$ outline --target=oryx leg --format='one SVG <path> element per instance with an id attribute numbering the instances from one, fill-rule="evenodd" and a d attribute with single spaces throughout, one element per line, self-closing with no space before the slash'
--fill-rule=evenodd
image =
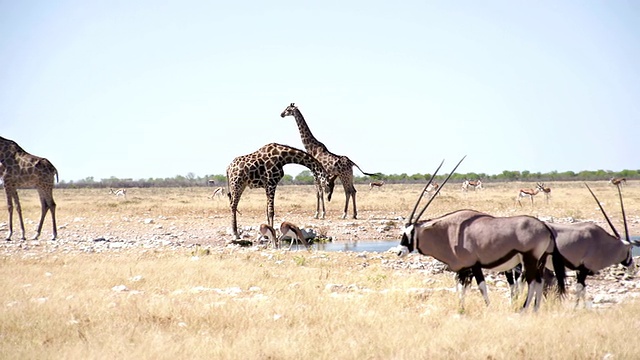
<path id="1" fill-rule="evenodd" d="M 512 304 L 514 300 L 520 292 L 524 277 L 522 275 L 522 265 L 518 264 L 517 266 L 510 270 L 503 272 L 506 278 L 510 288 L 510 301 Z"/>
<path id="2" fill-rule="evenodd" d="M 537 311 L 541 303 L 543 286 L 542 281 L 542 268 L 544 267 L 546 259 L 540 261 L 530 254 L 523 255 L 524 273 L 528 286 L 527 297 L 522 309 L 523 311 L 528 308 L 532 300 L 534 300 L 534 311 Z"/>
<path id="3" fill-rule="evenodd" d="M 456 273 L 457 283 L 457 290 L 459 294 L 459 301 L 460 309 L 464 311 L 464 299 L 467 287 L 471 284 L 472 271 L 468 268 L 460 270 Z"/>
<path id="4" fill-rule="evenodd" d="M 579 269 L 577 273 L 576 283 L 576 299 L 575 308 L 577 308 L 581 299 L 585 305 L 587 305 L 586 300 L 586 279 L 589 273 L 587 269 Z"/>
<path id="5" fill-rule="evenodd" d="M 472 267 L 472 271 L 479 289 L 484 299 L 487 306 L 491 303 L 488 296 L 486 283 L 484 277 L 481 267 L 478 265 L 476 265 Z"/>

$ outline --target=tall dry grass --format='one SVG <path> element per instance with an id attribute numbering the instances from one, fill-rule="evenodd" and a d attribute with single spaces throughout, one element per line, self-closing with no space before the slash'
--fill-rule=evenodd
<path id="1" fill-rule="evenodd" d="M 603 358 L 611 353 L 616 360 L 638 358 L 634 335 L 640 325 L 640 303 L 628 303 L 604 310 L 571 309 L 569 304 L 546 301 L 538 313 L 519 314 L 509 302 L 505 291 L 490 288 L 492 303 L 488 309 L 475 291 L 468 294 L 466 312 L 459 314 L 457 296 L 449 290 L 455 283 L 450 275 L 428 277 L 417 271 L 393 270 L 382 265 L 386 261 L 397 261 L 393 254 L 371 255 L 365 258 L 344 253 L 274 252 L 220 250 L 195 258 L 190 251 L 149 251 L 108 254 L 44 254 L 32 257 L 4 257 L 0 271 L 3 291 L 0 295 L 0 352 L 5 359 L 72 358 L 111 359 L 172 359 L 177 358 L 284 359 L 305 358 L 374 359 L 403 358 L 532 359 Z"/>

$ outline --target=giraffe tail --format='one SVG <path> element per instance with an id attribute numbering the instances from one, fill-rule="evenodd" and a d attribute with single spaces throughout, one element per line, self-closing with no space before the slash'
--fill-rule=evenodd
<path id="1" fill-rule="evenodd" d="M 367 176 L 376 177 L 381 177 L 384 175 L 381 173 L 368 173 L 363 171 L 356 163 L 349 159 L 349 162 L 350 160 L 352 166 L 354 166 L 363 174 Z"/>

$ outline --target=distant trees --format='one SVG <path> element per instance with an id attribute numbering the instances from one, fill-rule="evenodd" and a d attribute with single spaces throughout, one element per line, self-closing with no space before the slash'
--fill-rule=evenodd
<path id="1" fill-rule="evenodd" d="M 477 179 L 494 182 L 527 181 L 597 181 L 608 180 L 613 177 L 624 177 L 629 180 L 635 179 L 640 180 L 640 170 L 624 170 L 617 172 L 601 170 L 591 171 L 585 170 L 578 173 L 571 171 L 562 172 L 554 171 L 546 173 L 532 173 L 528 170 L 520 171 L 504 170 L 501 174 L 489 175 L 482 173 L 456 173 L 452 175 L 450 182 L 461 182 L 467 179 L 473 180 Z M 180 187 L 209 186 L 208 180 L 214 180 L 217 187 L 226 184 L 226 175 L 221 174 L 200 176 L 190 173 L 169 178 L 152 178 L 135 180 L 130 178 L 121 179 L 114 176 L 96 181 L 92 176 L 81 180 L 68 182 L 62 181 L 55 186 L 61 188 L 107 188 L 138 187 L 142 188 L 153 187 Z M 354 183 L 361 184 L 367 184 L 374 180 L 384 180 L 387 184 L 400 183 L 424 183 L 432 174 L 409 174 L 403 173 L 384 175 L 378 178 L 366 176 L 354 176 Z M 314 183 L 313 175 L 310 170 L 305 170 L 294 177 L 287 174 L 282 179 L 280 183 L 286 185 L 296 184 L 301 185 Z M 448 174 L 444 173 L 436 177 L 436 181 L 443 181 Z"/>

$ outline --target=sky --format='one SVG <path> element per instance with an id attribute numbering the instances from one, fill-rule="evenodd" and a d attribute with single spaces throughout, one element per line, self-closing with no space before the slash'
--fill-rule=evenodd
<path id="1" fill-rule="evenodd" d="M 227 165 L 237 156 L 248 154 L 273 141 L 303 149 L 295 119 L 279 115 L 290 102 L 298 105 L 314 135 L 334 153 L 347 156 L 365 171 L 392 174 L 430 173 L 445 158 L 445 173 L 464 155 L 468 156 L 457 171 L 500 175 L 504 170 L 533 172 L 640 169 L 637 143 L 640 127 L 640 1 L 538 1 L 534 2 L 476 1 L 252 1 L 4 1 L 0 0 L 0 136 L 16 141 L 29 153 L 48 158 L 57 167 L 61 180 L 72 181 L 93 177 L 97 180 L 113 177 L 138 179 L 225 174 Z M 289 164 L 284 171 L 295 176 L 305 168 Z"/>

